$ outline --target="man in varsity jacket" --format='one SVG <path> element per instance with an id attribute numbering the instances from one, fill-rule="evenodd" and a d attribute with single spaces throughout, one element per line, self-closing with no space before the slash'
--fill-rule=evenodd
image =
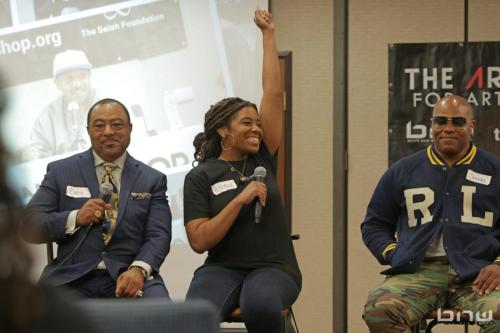
<path id="1" fill-rule="evenodd" d="M 500 158 L 476 147 L 471 141 L 475 123 L 472 107 L 463 97 L 453 95 L 445 97 L 438 102 L 433 112 L 432 125 L 433 144 L 427 148 L 400 160 L 388 169 L 379 182 L 370 201 L 361 229 L 364 242 L 380 263 L 391 267 L 381 273 L 388 275 L 382 283 L 370 291 L 363 316 L 371 333 L 411 332 L 411 327 L 418 323 L 428 312 L 441 308 L 452 308 L 471 312 L 485 333 L 500 332 Z"/>

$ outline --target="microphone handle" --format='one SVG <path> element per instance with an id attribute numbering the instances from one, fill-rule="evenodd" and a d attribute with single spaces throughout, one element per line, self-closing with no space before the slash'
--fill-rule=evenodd
<path id="1" fill-rule="evenodd" d="M 111 201 L 112 194 L 110 193 L 106 193 L 100 192 L 98 198 L 103 200 L 106 203 L 110 203 Z"/>
<path id="2" fill-rule="evenodd" d="M 263 208 L 260 202 L 258 196 L 256 199 L 255 212 L 254 219 L 254 223 L 258 224 L 262 221 L 260 221 L 262 213 L 262 210 Z M 261 176 L 255 176 L 255 181 L 263 183 L 265 177 Z"/>

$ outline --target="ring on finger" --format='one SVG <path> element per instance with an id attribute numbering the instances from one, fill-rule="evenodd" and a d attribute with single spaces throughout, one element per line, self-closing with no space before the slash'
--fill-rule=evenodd
<path id="1" fill-rule="evenodd" d="M 143 291 L 141 290 L 137 290 L 136 295 L 135 293 L 136 297 L 142 297 L 143 295 Z"/>
<path id="2" fill-rule="evenodd" d="M 102 212 L 100 210 L 96 210 L 94 213 L 94 216 L 99 219 L 102 217 Z"/>

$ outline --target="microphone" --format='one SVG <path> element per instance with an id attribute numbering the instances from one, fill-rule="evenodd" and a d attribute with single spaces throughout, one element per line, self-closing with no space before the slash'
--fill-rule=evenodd
<path id="1" fill-rule="evenodd" d="M 104 202 L 108 203 L 112 202 L 111 201 L 113 190 L 113 185 L 109 182 L 105 182 L 100 185 L 100 192 L 98 196 L 98 198 L 103 200 Z"/>
<path id="2" fill-rule="evenodd" d="M 264 183 L 267 172 L 265 168 L 261 166 L 257 166 L 254 171 L 254 173 L 252 176 L 253 179 L 258 182 Z M 260 223 L 260 219 L 262 214 L 262 210 L 263 208 L 260 202 L 257 197 L 257 199 L 255 207 L 255 217 L 254 222 L 256 223 Z"/>
<path id="3" fill-rule="evenodd" d="M 113 191 L 113 185 L 109 182 L 105 182 L 100 185 L 100 191 L 98 197 L 99 199 L 103 200 L 107 204 L 111 202 Z M 100 214 L 95 216 L 100 220 L 102 219 L 102 216 L 100 211 L 96 211 L 96 215 L 98 213 Z"/>

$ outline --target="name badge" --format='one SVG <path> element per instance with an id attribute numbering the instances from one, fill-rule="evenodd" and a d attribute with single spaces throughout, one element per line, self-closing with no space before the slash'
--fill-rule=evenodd
<path id="1" fill-rule="evenodd" d="M 90 198 L 91 196 L 91 194 L 88 188 L 86 187 L 78 187 L 70 186 L 68 185 L 66 189 L 66 195 L 70 197 L 77 198 Z"/>
<path id="2" fill-rule="evenodd" d="M 466 177 L 466 179 L 471 181 L 477 183 L 485 185 L 489 185 L 491 181 L 491 176 L 478 173 L 471 170 L 468 170 Z"/>
<path id="3" fill-rule="evenodd" d="M 226 180 L 228 181 L 223 181 L 212 185 L 211 187 L 214 194 L 214 195 L 218 195 L 224 192 L 238 188 L 234 180 Z"/>

